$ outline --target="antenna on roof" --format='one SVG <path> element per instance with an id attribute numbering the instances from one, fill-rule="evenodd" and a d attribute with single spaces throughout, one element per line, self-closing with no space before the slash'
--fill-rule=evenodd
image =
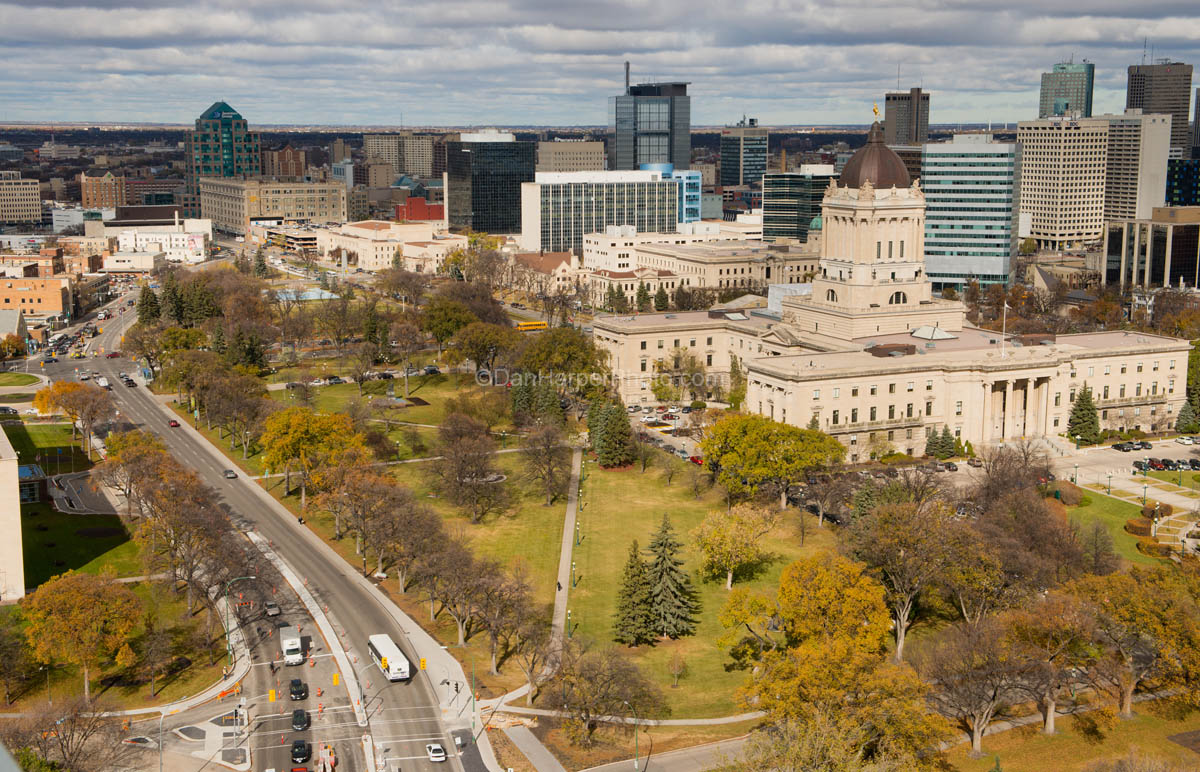
<path id="1" fill-rule="evenodd" d="M 630 89 L 630 63 L 628 60 L 624 62 L 625 74 L 625 82 L 626 94 L 628 94 Z"/>
<path id="2" fill-rule="evenodd" d="M 1141 64 L 1144 65 L 1146 61 L 1146 52 L 1148 37 L 1144 37 L 1143 50 Z"/>

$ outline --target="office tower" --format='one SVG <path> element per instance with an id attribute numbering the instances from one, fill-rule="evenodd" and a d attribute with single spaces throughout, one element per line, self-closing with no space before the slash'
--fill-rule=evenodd
<path id="1" fill-rule="evenodd" d="M 1168 147 L 1171 133 L 1172 116 L 1160 114 L 1145 114 L 1140 110 L 1132 109 L 1121 115 L 1108 115 L 1100 116 L 1109 122 L 1104 216 L 1106 220 L 1131 219 L 1146 219 L 1151 217 L 1153 209 L 1164 205 L 1165 197 Z"/>
<path id="2" fill-rule="evenodd" d="M 584 235 L 603 231 L 609 225 L 634 225 L 639 232 L 673 232 L 677 229 L 680 183 L 661 171 L 639 170 L 560 173 L 538 173 L 535 180 L 521 185 L 521 248 L 530 251 L 572 251 L 581 254 Z"/>
<path id="3" fill-rule="evenodd" d="M 1095 64 L 1085 60 L 1081 63 L 1067 62 L 1055 64 L 1050 72 L 1042 74 L 1039 108 L 1039 118 L 1077 114 L 1081 117 L 1092 117 L 1093 88 L 1095 69 Z"/>
<path id="4" fill-rule="evenodd" d="M 921 172 L 923 156 L 923 145 L 896 145 L 888 147 L 902 160 L 911 179 L 916 179 L 921 176 Z"/>
<path id="5" fill-rule="evenodd" d="M 626 86 L 624 95 L 609 97 L 609 170 L 637 170 L 644 164 L 671 163 L 676 170 L 688 170 L 690 162 L 690 98 L 687 94 L 687 82 L 648 83 L 629 85 L 629 64 L 626 62 Z"/>
<path id="6" fill-rule="evenodd" d="M 349 160 L 352 157 L 351 148 L 343 139 L 337 138 L 331 143 L 330 150 L 330 164 L 345 160 Z"/>
<path id="7" fill-rule="evenodd" d="M 307 171 L 307 160 L 305 151 L 296 149 L 289 144 L 279 149 L 262 151 L 261 168 L 263 176 L 275 178 L 303 178 Z"/>
<path id="8" fill-rule="evenodd" d="M 680 224 L 698 222 L 702 217 L 702 175 L 700 171 L 694 170 L 687 170 L 683 171 L 672 171 L 670 177 L 678 183 L 679 187 L 677 218 Z"/>
<path id="9" fill-rule="evenodd" d="M 820 218 L 822 201 L 830 180 L 838 179 L 833 165 L 801 165 L 798 171 L 783 173 L 766 173 L 762 179 L 763 193 L 763 241 L 774 242 L 787 239 L 803 242 L 807 241 L 810 227 Z"/>
<path id="10" fill-rule="evenodd" d="M 406 174 L 416 177 L 429 178 L 433 172 L 434 150 L 434 138 L 429 135 L 415 135 L 411 132 L 403 132 L 388 134 L 363 134 L 363 143 L 364 153 L 367 159 L 387 160 L 396 176 Z"/>
<path id="11" fill-rule="evenodd" d="M 347 220 L 347 192 L 345 186 L 339 183 L 284 182 L 258 179 L 252 180 L 238 179 L 202 178 L 199 183 L 201 206 L 204 218 L 211 219 L 214 229 L 238 235 L 247 235 L 251 226 L 260 221 L 275 222 L 282 220 L 301 223 L 341 223 Z"/>
<path id="12" fill-rule="evenodd" d="M 79 177 L 81 194 L 81 206 L 86 209 L 95 208 L 112 208 L 127 205 L 126 177 L 115 175 L 110 171 L 98 176 L 89 176 L 86 171 L 80 173 Z"/>
<path id="13" fill-rule="evenodd" d="M 1053 117 L 1018 123 L 1017 139 L 1022 146 L 1022 164 L 1019 194 L 1020 213 L 1029 218 L 1029 235 L 1045 248 L 1066 249 L 1084 246 L 1100 238 L 1103 227 L 1109 121 L 1102 118 L 1084 118 Z"/>
<path id="14" fill-rule="evenodd" d="M 0 224 L 33 223 L 40 223 L 42 219 L 42 210 L 39 181 L 35 179 L 22 179 L 18 171 L 0 171 Z"/>
<path id="15" fill-rule="evenodd" d="M 763 175 L 766 171 L 768 147 L 768 129 L 758 127 L 757 119 L 744 117 L 737 125 L 723 128 L 720 140 L 720 182 L 721 186 L 740 185 L 747 185 L 761 181 Z"/>
<path id="16" fill-rule="evenodd" d="M 1144 114 L 1170 114 L 1172 121 L 1170 143 L 1172 157 L 1186 157 L 1190 144 L 1188 121 L 1191 95 L 1192 65 L 1162 59 L 1152 65 L 1129 65 L 1126 108 L 1141 109 Z"/>
<path id="17" fill-rule="evenodd" d="M 1170 207 L 1189 206 L 1200 206 L 1200 158 L 1194 157 L 1190 159 L 1170 159 L 1167 163 L 1167 179 L 1165 195 L 1165 205 Z"/>
<path id="18" fill-rule="evenodd" d="M 522 183 L 535 181 L 536 142 L 516 142 L 512 134 L 490 133 L 463 133 L 459 141 L 447 142 L 446 200 L 449 226 L 496 234 L 512 234 L 521 231 L 521 207 Z"/>
<path id="19" fill-rule="evenodd" d="M 537 162 L 536 172 L 568 172 L 604 170 L 606 160 L 603 141 L 596 141 L 557 139 L 553 141 L 543 141 L 538 143 Z"/>
<path id="20" fill-rule="evenodd" d="M 355 184 L 355 163 L 349 159 L 331 163 L 331 172 L 330 176 L 331 180 L 339 183 L 345 185 L 348 190 L 353 188 Z"/>
<path id="21" fill-rule="evenodd" d="M 1192 148 L 1189 157 L 1193 159 L 1200 159 L 1200 89 L 1196 89 L 1194 118 L 1192 128 Z"/>
<path id="22" fill-rule="evenodd" d="M 183 201 L 184 217 L 200 217 L 199 179 L 205 177 L 221 177 L 228 178 L 244 176 L 255 177 L 261 175 L 261 147 L 258 133 L 249 131 L 247 121 L 225 102 L 216 102 L 196 119 L 194 129 L 188 132 L 185 142 L 185 187 Z"/>
<path id="23" fill-rule="evenodd" d="M 925 144 L 923 148 L 921 182 L 926 202 L 924 249 L 927 275 L 937 289 L 947 286 L 962 286 L 972 277 L 983 284 L 1008 282 L 1012 258 L 1017 254 L 1020 182 L 1022 175 L 1022 152 L 1020 144 L 994 142 L 988 134 L 963 134 L 954 136 L 950 142 Z"/>
<path id="24" fill-rule="evenodd" d="M 389 188 L 396 178 L 392 165 L 385 160 L 376 158 L 369 158 L 360 163 L 356 163 L 353 167 L 353 186 L 363 186 L 370 189 Z"/>
<path id="25" fill-rule="evenodd" d="M 886 145 L 918 145 L 928 140 L 929 112 L 929 95 L 917 86 L 908 92 L 886 93 L 885 100 L 884 140 Z"/>

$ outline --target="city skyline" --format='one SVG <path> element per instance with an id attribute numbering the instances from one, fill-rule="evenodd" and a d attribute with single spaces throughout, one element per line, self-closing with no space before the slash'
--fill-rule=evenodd
<path id="1" fill-rule="evenodd" d="M 763 125 L 864 124 L 886 91 L 902 90 L 917 86 L 934 95 L 930 123 L 1009 122 L 1036 117 L 1041 73 L 1072 56 L 1096 62 L 1095 113 L 1121 112 L 1128 65 L 1153 59 L 1200 60 L 1200 34 L 1186 3 L 1166 0 L 1130 12 L 1111 1 L 1077 14 L 1062 1 L 997 8 L 975 3 L 920 6 L 910 1 L 817 8 L 798 4 L 772 13 L 717 4 L 697 9 L 663 2 L 647 9 L 630 2 L 580 9 L 555 7 L 538 0 L 500 4 L 461 2 L 406 8 L 355 7 L 319 0 L 286 6 L 273 2 L 237 6 L 218 0 L 154 7 L 139 0 L 97 8 L 82 0 L 53 2 L 0 1 L 0 58 L 7 76 L 0 84 L 0 121 L 191 122 L 210 101 L 227 100 L 254 124 L 357 125 L 605 125 L 607 98 L 623 91 L 623 61 L 631 60 L 634 81 L 689 80 L 694 126 L 730 124 L 743 114 L 757 115 Z M 890 17 L 877 31 L 862 26 L 862 18 Z"/>

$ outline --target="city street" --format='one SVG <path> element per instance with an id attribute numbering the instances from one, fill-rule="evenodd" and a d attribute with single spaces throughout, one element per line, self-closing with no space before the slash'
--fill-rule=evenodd
<path id="1" fill-rule="evenodd" d="M 303 671 L 311 691 L 305 706 L 314 713 L 322 702 L 326 709 L 306 735 L 312 741 L 333 742 L 339 761 L 338 770 L 363 768 L 362 736 L 369 731 L 377 757 L 401 762 L 404 769 L 485 769 L 477 754 L 465 759 L 454 751 L 454 741 L 445 727 L 434 689 L 442 674 L 417 673 L 411 682 L 387 683 L 367 655 L 365 646 L 368 635 L 388 632 L 415 665 L 423 653 L 414 650 L 379 599 L 354 580 L 355 569 L 339 559 L 323 556 L 317 538 L 291 516 L 265 504 L 253 481 L 243 476 L 227 481 L 222 472 L 234 463 L 215 457 L 210 445 L 189 427 L 169 428 L 166 408 L 142 385 L 131 389 L 119 385 L 112 392 L 122 420 L 159 435 L 174 456 L 210 484 L 230 508 L 235 525 L 258 532 L 305 582 L 315 599 L 326 611 L 358 674 L 370 722 L 369 730 L 356 725 L 345 685 L 332 686 L 333 669 L 328 647 L 312 626 L 316 667 L 284 668 L 271 675 L 268 661 L 279 657 L 277 645 L 260 639 L 256 647 L 256 662 L 243 690 L 252 720 L 250 740 L 254 769 L 290 769 L 291 705 L 286 694 L 288 673 Z M 74 379 L 78 367 L 97 370 L 113 380 L 118 371 L 141 372 L 127 357 L 110 359 L 99 356 L 82 360 L 62 360 L 39 371 L 55 379 Z M 122 333 L 137 317 L 129 312 L 103 327 L 104 332 L 90 342 L 92 350 L 119 351 Z M 172 724 L 200 723 L 238 704 L 229 699 L 210 710 L 196 709 Z M 426 760 L 424 747 L 427 742 L 441 742 L 450 756 L 449 764 L 431 764 Z M 302 623 L 298 603 L 281 617 Z M 281 687 L 275 703 L 268 703 L 267 690 Z M 263 620 L 252 620 L 249 624 L 268 630 Z M 256 640 L 258 629 L 250 629 L 250 640 Z M 323 689 L 322 699 L 315 696 L 318 685 Z M 458 725 L 469 725 L 469 713 Z"/>

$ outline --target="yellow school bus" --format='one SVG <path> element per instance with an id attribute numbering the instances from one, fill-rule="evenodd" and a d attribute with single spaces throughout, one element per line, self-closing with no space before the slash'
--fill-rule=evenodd
<path id="1" fill-rule="evenodd" d="M 544 330 L 548 328 L 546 321 L 526 321 L 524 322 L 519 322 L 516 329 L 522 332 Z"/>

